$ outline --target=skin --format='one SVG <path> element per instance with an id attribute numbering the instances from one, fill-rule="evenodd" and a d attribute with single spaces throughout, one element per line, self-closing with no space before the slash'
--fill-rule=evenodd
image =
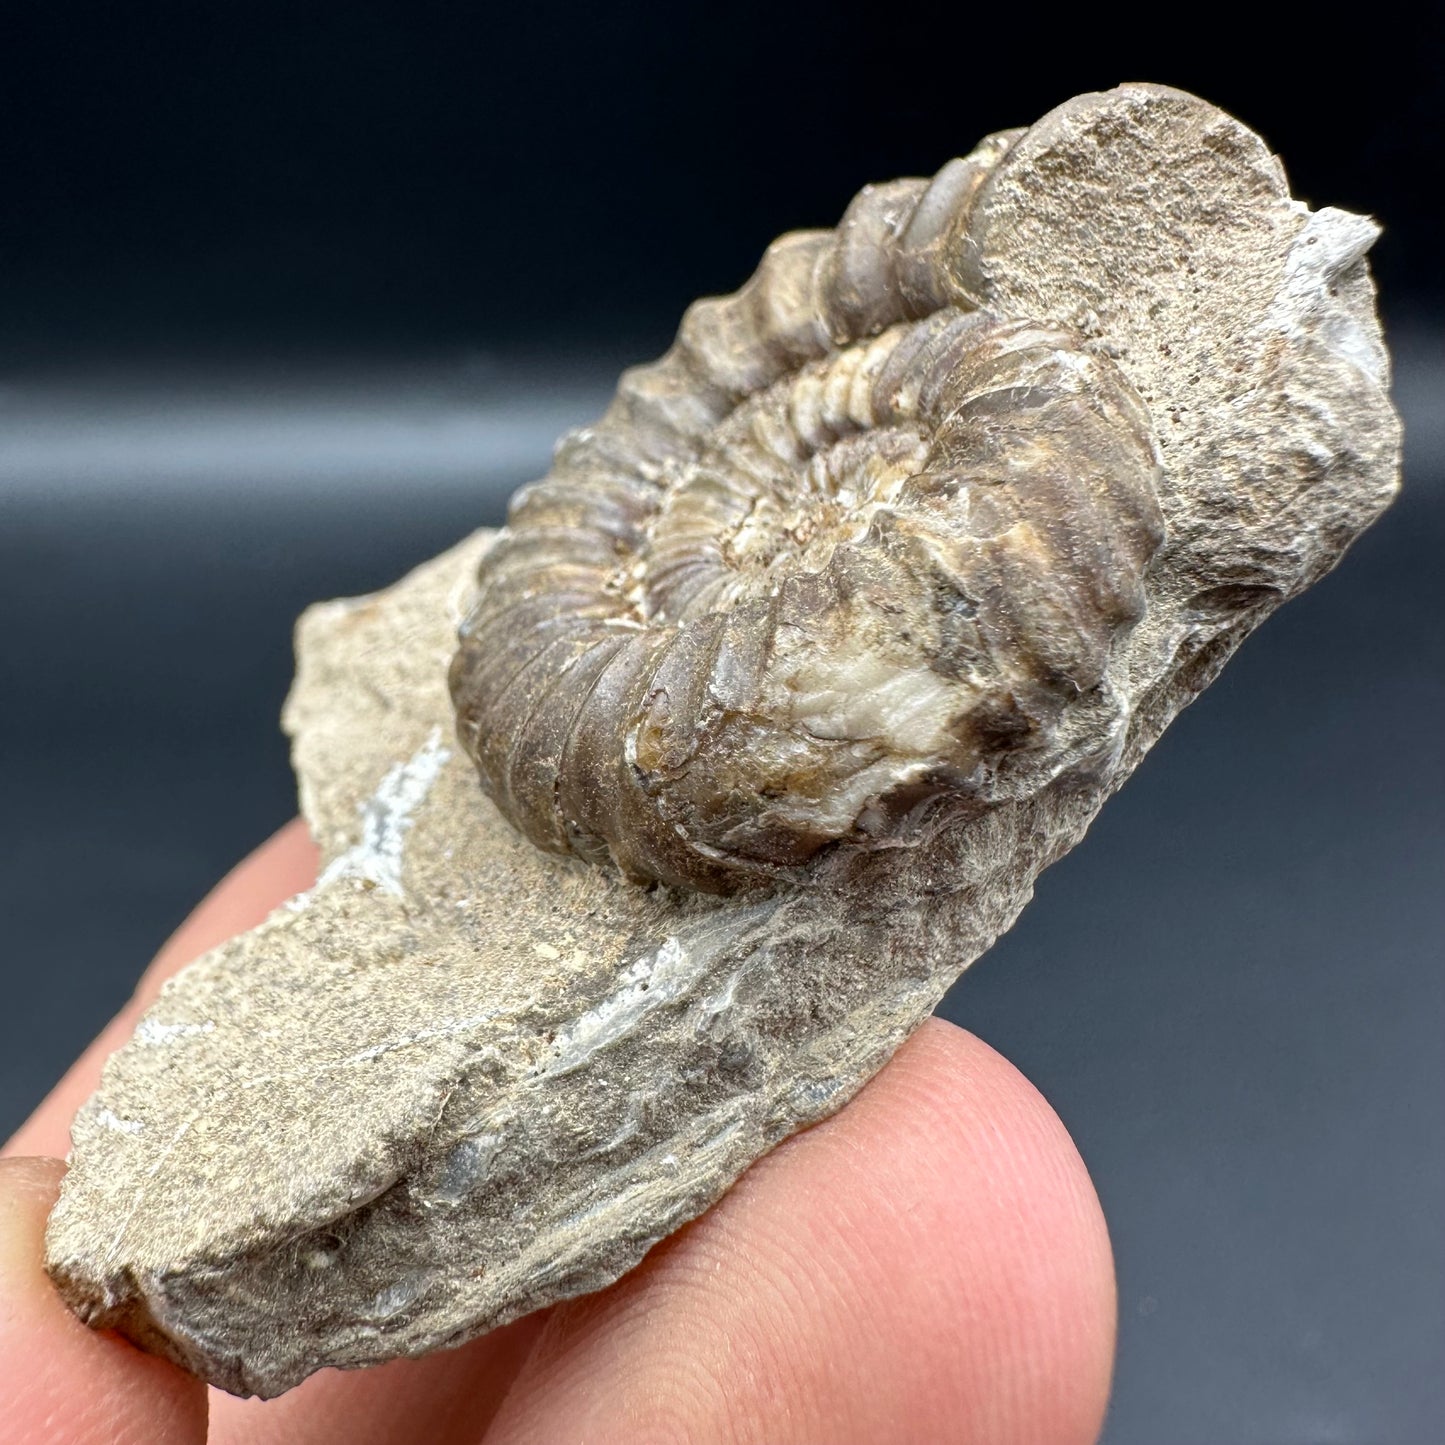
<path id="1" fill-rule="evenodd" d="M 1057 1115 L 1020 1073 L 979 1039 L 941 1020 L 927 1023 L 845 1110 L 760 1159 L 714 1209 L 654 1249 L 641 1266 L 605 1292 L 550 1308 L 454 1351 L 357 1372 L 323 1371 L 275 1402 L 233 1400 L 114 1336 L 86 1329 L 64 1307 L 41 1269 L 43 1225 L 61 1180 L 71 1118 L 166 977 L 211 946 L 251 926 L 315 878 L 316 854 L 302 826 L 294 822 L 236 867 L 168 942 L 123 1009 L 0 1154 L 0 1416 L 14 1445 L 168 1445 L 381 1445 L 385 1442 L 617 1445 L 804 1445 L 911 1445 L 1083 1445 L 1097 1439 L 1107 1402 L 1117 1317 L 1112 1257 L 1102 1212 L 1083 1163 Z"/>

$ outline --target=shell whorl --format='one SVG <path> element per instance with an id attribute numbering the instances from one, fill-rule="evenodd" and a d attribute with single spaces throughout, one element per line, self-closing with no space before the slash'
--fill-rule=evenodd
<path id="1" fill-rule="evenodd" d="M 497 807 L 537 846 L 619 866 L 629 878 L 715 893 L 806 875 L 805 866 L 827 844 L 889 835 L 912 810 L 950 792 L 982 796 L 1009 759 L 1047 754 L 1066 711 L 1100 695 L 1113 642 L 1144 614 L 1143 574 L 1164 533 L 1156 491 L 1158 450 L 1147 409 L 1116 365 L 1065 326 L 993 314 L 982 306 L 967 223 L 978 191 L 1017 133 L 1003 133 L 933 177 L 865 188 L 835 230 L 782 236 L 740 292 L 693 304 L 670 351 L 655 364 L 626 371 L 605 417 L 560 442 L 551 474 L 513 497 L 507 527 L 484 561 L 450 676 L 460 738 Z"/>

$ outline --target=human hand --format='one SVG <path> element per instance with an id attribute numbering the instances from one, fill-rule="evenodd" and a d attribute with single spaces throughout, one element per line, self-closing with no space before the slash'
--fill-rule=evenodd
<path id="1" fill-rule="evenodd" d="M 604 1292 L 551 1307 L 456 1350 L 358 1372 L 322 1371 L 275 1402 L 243 1401 L 219 1393 L 117 1337 L 84 1328 L 62 1304 L 41 1269 L 43 1224 L 62 1177 L 70 1120 L 165 979 L 204 950 L 249 927 L 314 880 L 317 855 L 302 825 L 293 822 L 236 868 L 170 940 L 141 981 L 133 1001 L 97 1039 L 5 1149 L 0 1164 L 0 1420 L 12 1445 L 356 1445 L 663 1445 L 742 1445 L 942 1445 L 1083 1445 L 1097 1438 L 1107 1400 L 1115 1329 L 1115 1285 L 1105 1223 L 1083 1163 L 1057 1116 L 1018 1071 L 976 1038 L 949 1024 L 930 1020 L 845 1110 L 760 1159 L 715 1207 L 653 1250 L 640 1266 Z"/>

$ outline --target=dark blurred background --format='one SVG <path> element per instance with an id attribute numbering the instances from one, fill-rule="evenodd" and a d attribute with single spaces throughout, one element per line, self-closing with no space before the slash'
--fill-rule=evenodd
<path id="1" fill-rule="evenodd" d="M 1277 42 L 1260 9 L 1176 7 L 1146 25 L 1094 8 L 1071 30 L 1032 13 L 796 4 L 469 7 L 419 3 L 50 5 L 7 11 L 0 54 L 0 783 L 6 842 L 0 874 L 0 1136 L 16 1125 L 116 1006 L 155 948 L 221 872 L 293 813 L 295 792 L 276 718 L 290 676 L 290 622 L 309 600 L 379 587 L 478 524 L 498 521 L 510 488 L 544 470 L 554 434 L 600 411 L 617 367 L 662 351 L 688 299 L 738 286 L 775 233 L 834 222 L 863 181 L 930 172 L 989 130 L 1030 122 L 1071 93 L 1146 78 L 1194 89 L 1246 119 L 1283 155 L 1301 197 L 1377 214 L 1387 229 L 1374 255 L 1409 439 L 1403 499 L 1321 586 L 1274 618 L 1163 741 L 1078 850 L 1046 876 L 1025 919 L 952 992 L 944 1009 L 1018 1062 L 1060 1111 L 1092 1167 L 1114 1232 L 1122 1330 L 1109 1445 L 1439 1442 L 1445 1413 L 1445 1090 L 1442 558 L 1445 554 L 1445 297 L 1438 226 L 1441 22 L 1376 5 L 1345 29 L 1295 10 Z"/>

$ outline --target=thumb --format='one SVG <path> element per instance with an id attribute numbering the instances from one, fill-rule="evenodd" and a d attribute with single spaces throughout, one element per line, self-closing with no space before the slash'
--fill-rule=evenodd
<path id="1" fill-rule="evenodd" d="M 47 1277 L 42 1266 L 45 1221 L 59 1189 L 65 1166 L 53 1158 L 0 1159 L 0 1415 L 6 1440 L 16 1445 L 198 1445 L 206 1439 L 207 1406 L 204 1386 L 165 1361 L 145 1355 L 116 1336 L 91 1331 L 68 1311 Z"/>

